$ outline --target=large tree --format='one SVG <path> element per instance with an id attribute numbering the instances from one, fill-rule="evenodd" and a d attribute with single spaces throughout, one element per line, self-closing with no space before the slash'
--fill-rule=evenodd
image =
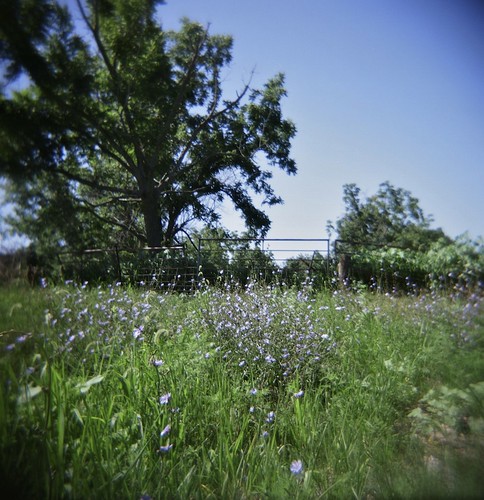
<path id="1" fill-rule="evenodd" d="M 428 248 L 430 244 L 442 238 L 450 241 L 441 229 L 431 229 L 432 217 L 425 215 L 417 200 L 409 191 L 395 187 L 389 181 L 380 184 L 377 193 L 365 199 L 361 199 L 359 187 L 355 184 L 346 184 L 343 188 L 344 193 L 343 198 L 345 205 L 345 214 L 334 223 L 328 220 L 328 230 L 336 232 L 339 239 L 351 244 L 360 244 L 380 246 L 388 245 L 417 250 Z"/>
<path id="2" fill-rule="evenodd" d="M 169 244 L 195 220 L 214 222 L 218 217 L 217 209 L 223 199 L 229 199 L 244 218 L 248 228 L 264 234 L 270 226 L 269 217 L 252 201 L 255 193 L 268 206 L 282 202 L 270 185 L 271 167 L 278 167 L 289 174 L 296 174 L 296 164 L 290 156 L 290 143 L 295 134 L 295 125 L 282 116 L 281 99 L 286 95 L 283 74 L 278 74 L 258 90 L 248 84 L 229 100 L 222 93 L 222 71 L 231 60 L 232 40 L 230 36 L 211 35 L 207 28 L 184 19 L 178 32 L 164 31 L 157 19 L 160 0 L 78 0 L 71 9 L 55 1 L 41 0 L 2 0 L 0 23 L 0 54 L 4 71 L 0 101 L 0 175 L 8 179 L 8 192 L 17 205 L 16 227 L 33 238 L 50 238 L 69 244 L 94 244 L 107 234 L 153 246 Z M 27 84 L 15 92 L 12 85 L 21 75 Z"/>

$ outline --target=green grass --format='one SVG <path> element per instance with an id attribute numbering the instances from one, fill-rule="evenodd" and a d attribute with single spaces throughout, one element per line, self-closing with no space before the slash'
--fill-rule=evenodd
<path id="1" fill-rule="evenodd" d="M 207 288 L 192 297 L 119 287 L 89 288 L 70 286 L 37 290 L 11 287 L 0 289 L 0 484 L 16 498 L 207 498 L 429 498 L 482 497 L 482 464 L 484 460 L 484 326 L 481 297 L 453 298 L 442 296 L 401 297 L 324 291 L 273 290 L 253 284 L 248 290 Z M 304 464 L 301 474 L 292 474 L 290 467 L 298 459 Z"/>

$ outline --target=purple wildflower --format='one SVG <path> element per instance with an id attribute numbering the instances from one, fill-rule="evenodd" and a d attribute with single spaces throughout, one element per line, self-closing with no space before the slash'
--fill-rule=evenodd
<path id="1" fill-rule="evenodd" d="M 143 340 L 143 337 L 141 337 L 142 333 L 143 333 L 144 327 L 143 325 L 140 326 L 134 329 L 133 333 L 133 337 L 136 339 Z M 124 314 L 124 311 L 123 312 Z"/>
<path id="2" fill-rule="evenodd" d="M 295 460 L 291 463 L 290 468 L 290 470 L 293 475 L 298 475 L 302 473 L 303 471 L 303 465 L 301 460 Z"/>
<path id="3" fill-rule="evenodd" d="M 170 433 L 171 429 L 171 427 L 169 423 L 161 432 L 160 435 L 161 438 L 165 437 Z"/>
<path id="4" fill-rule="evenodd" d="M 159 398 L 159 402 L 161 405 L 165 405 L 168 404 L 171 398 L 171 393 L 167 393 L 163 395 Z"/>

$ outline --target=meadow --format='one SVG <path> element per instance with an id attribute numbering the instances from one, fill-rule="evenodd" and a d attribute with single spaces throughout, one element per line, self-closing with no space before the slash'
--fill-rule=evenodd
<path id="1" fill-rule="evenodd" d="M 79 285 L 73 284 L 35 289 L 12 285 L 0 289 L 0 485 L 13 498 L 115 498 L 119 499 L 198 498 L 483 498 L 482 478 L 484 459 L 484 320 L 482 295 L 454 290 L 422 293 L 412 296 L 332 289 L 315 291 L 308 282 L 303 288 L 270 287 L 251 281 L 245 288 L 229 282 L 220 287 L 203 286 L 193 295 L 154 291 L 144 287 Z"/>

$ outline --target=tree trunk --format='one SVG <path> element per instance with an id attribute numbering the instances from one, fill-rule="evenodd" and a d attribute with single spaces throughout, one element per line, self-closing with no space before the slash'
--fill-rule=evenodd
<path id="1" fill-rule="evenodd" d="M 161 246 L 163 238 L 162 226 L 161 226 L 159 202 L 158 196 L 154 189 L 149 189 L 143 191 L 141 202 L 141 206 L 143 215 L 146 234 L 146 242 L 149 247 L 157 247 Z"/>

